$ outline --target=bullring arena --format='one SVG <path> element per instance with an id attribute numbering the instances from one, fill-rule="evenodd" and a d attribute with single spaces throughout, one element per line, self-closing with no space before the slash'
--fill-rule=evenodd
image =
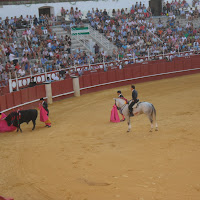
<path id="1" fill-rule="evenodd" d="M 137 1 L 133 0 L 44 0 L 25 1 L 13 0 L 0 0 L 0 200 L 185 200 L 200 200 L 200 125 L 199 121 L 200 111 L 200 0 L 182 0 L 178 1 L 152 0 Z M 158 131 L 149 132 L 150 126 L 149 119 L 144 115 L 135 116 L 131 118 L 132 130 L 128 132 L 127 120 L 116 123 L 110 122 L 111 109 L 116 108 L 114 104 L 120 107 L 113 99 L 118 97 L 117 91 L 121 90 L 125 98 L 131 99 L 131 87 L 133 83 L 136 87 L 141 102 L 146 101 L 151 103 L 155 106 L 157 114 Z M 32 122 L 28 124 L 21 122 L 35 121 L 37 115 L 36 128 L 32 131 Z M 21 126 L 23 132 L 12 131 Z M 126 119 L 130 116 L 128 109 L 123 110 L 127 112 Z M 153 108 L 148 116 L 155 113 Z M 47 102 L 50 113 L 48 117 Z"/>
<path id="2" fill-rule="evenodd" d="M 150 125 L 145 115 L 131 118 L 132 128 L 131 133 L 126 133 L 127 127 L 127 122 L 109 123 L 110 114 L 116 95 L 116 91 L 120 89 L 126 98 L 131 99 L 130 84 L 125 86 L 115 88 L 83 95 L 78 98 L 74 97 L 55 102 L 49 109 L 52 122 L 52 128 L 44 128 L 44 124 L 37 120 L 36 130 L 31 132 L 32 124 L 22 124 L 23 133 L 0 133 L 0 147 L 1 151 L 0 158 L 0 191 L 2 195 L 12 197 L 16 200 L 103 200 L 113 199 L 134 200 L 198 200 L 200 196 L 200 163 L 199 154 L 200 138 L 199 134 L 200 128 L 199 120 L 200 104 L 200 95 L 199 91 L 200 79 L 200 73 L 196 74 L 136 84 L 140 101 L 148 101 L 154 104 L 157 110 L 158 132 L 148 133 Z"/>

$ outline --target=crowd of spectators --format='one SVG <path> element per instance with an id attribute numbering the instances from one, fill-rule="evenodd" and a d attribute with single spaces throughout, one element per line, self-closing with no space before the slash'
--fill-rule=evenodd
<path id="1" fill-rule="evenodd" d="M 123 9 L 115 11 L 113 8 L 112 16 L 108 16 L 106 10 L 99 12 L 98 9 L 88 12 L 88 18 L 92 27 L 102 33 L 111 41 L 118 47 L 118 51 L 114 50 L 113 55 L 120 56 L 118 57 L 127 59 L 131 57 L 139 58 L 145 56 L 149 54 L 154 56 L 165 53 L 174 53 L 180 51 L 189 51 L 193 48 L 198 50 L 199 43 L 199 39 L 200 29 L 193 26 L 192 22 L 188 22 L 186 26 L 181 26 L 179 22 L 173 14 L 169 16 L 167 22 L 164 23 L 160 18 L 157 24 L 155 24 L 151 17 L 148 21 L 147 18 L 151 16 L 151 9 L 144 6 L 146 5 L 139 3 L 132 6 L 130 10 L 126 9 Z M 172 8 L 166 11 L 170 14 Z M 183 2 L 183 5 L 186 6 L 186 3 Z M 172 5 L 174 5 L 172 0 Z"/>
<path id="2" fill-rule="evenodd" d="M 11 78 L 18 77 L 23 77 L 32 74 L 41 73 L 45 71 L 45 70 L 50 71 L 56 69 L 57 65 L 65 67 L 70 65 L 70 58 L 71 44 L 71 39 L 68 35 L 58 37 L 56 33 L 52 33 L 51 27 L 56 21 L 55 16 L 49 17 L 46 15 L 41 15 L 38 19 L 35 15 L 32 19 L 32 17 L 27 15 L 24 19 L 22 16 L 18 19 L 15 17 L 8 20 L 8 16 L 5 20 L 0 19 L 0 77 L 1 85 L 7 84 L 9 75 Z M 22 32 L 16 29 L 18 28 L 24 28 Z M 18 25 L 19 21 L 21 21 L 21 26 Z"/>
<path id="3" fill-rule="evenodd" d="M 200 15 L 200 4 L 198 0 L 193 0 L 191 7 L 185 0 L 181 1 L 182 0 L 176 1 L 178 0 L 173 0 L 170 4 L 168 1 L 163 3 L 163 13 L 162 11 L 161 15 L 167 15 L 171 17 L 179 16 L 184 19 L 190 20 L 190 21 L 199 17 Z"/>
<path id="4" fill-rule="evenodd" d="M 4 80 L 3 84 L 6 84 L 10 75 L 13 79 L 16 75 L 19 77 L 41 73 L 52 70 L 69 68 L 73 66 L 84 65 L 106 61 L 122 59 L 140 59 L 145 56 L 149 55 L 154 56 L 165 53 L 172 53 L 187 51 L 191 51 L 191 49 L 199 50 L 200 37 L 200 28 L 195 28 L 189 20 L 186 26 L 181 26 L 176 16 L 181 14 L 181 9 L 189 7 L 186 1 L 173 1 L 169 4 L 168 2 L 164 3 L 163 13 L 169 16 L 167 21 L 164 23 L 161 17 L 156 25 L 152 18 L 151 9 L 140 2 L 129 8 L 113 10 L 111 14 L 105 9 L 100 11 L 98 8 L 88 11 L 87 15 L 87 19 L 92 27 L 101 33 L 117 46 L 117 49 L 114 49 L 112 55 L 108 55 L 105 51 L 101 51 L 98 44 L 94 45 L 94 54 L 85 52 L 79 48 L 72 51 L 71 46 L 71 40 L 70 36 L 66 35 L 57 36 L 57 34 L 52 32 L 51 25 L 55 25 L 56 19 L 54 16 L 49 17 L 46 15 L 42 15 L 38 18 L 29 16 L 17 18 L 15 17 L 10 19 L 6 18 L 5 20 L 0 19 L 0 81 Z M 83 15 L 80 9 L 72 7 L 70 10 L 61 9 L 62 16 L 68 16 L 71 22 L 70 27 L 63 23 L 62 26 L 66 30 L 73 27 L 84 26 L 82 18 Z M 21 32 L 17 31 L 18 28 L 26 28 Z M 200 4 L 196 0 L 195 5 Z"/>

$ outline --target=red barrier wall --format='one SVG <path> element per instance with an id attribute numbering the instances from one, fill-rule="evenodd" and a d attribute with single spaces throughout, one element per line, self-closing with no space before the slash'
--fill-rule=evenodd
<path id="1" fill-rule="evenodd" d="M 132 67 L 132 76 L 133 74 L 132 78 L 140 77 L 141 75 L 141 64 L 137 65 L 136 65 Z"/>
<path id="2" fill-rule="evenodd" d="M 191 66 L 192 68 L 196 68 L 200 67 L 200 58 L 197 54 L 196 56 L 192 56 L 191 59 Z"/>
<path id="3" fill-rule="evenodd" d="M 72 94 L 66 94 L 64 93 L 68 93 L 73 91 L 73 79 L 71 78 L 67 78 L 67 79 L 59 81 L 53 82 L 51 83 L 52 91 L 53 101 L 57 101 L 63 99 L 67 97 L 70 97 L 74 95 Z M 46 97 L 46 94 L 45 95 Z"/>
<path id="4" fill-rule="evenodd" d="M 15 92 L 13 92 L 14 104 L 14 106 L 16 106 L 22 103 L 21 96 L 21 92 L 19 91 Z"/>
<path id="5" fill-rule="evenodd" d="M 108 82 L 107 73 L 108 72 L 100 72 L 99 75 L 99 80 L 100 84 L 107 83 Z"/>
<path id="6" fill-rule="evenodd" d="M 116 81 L 116 75 L 115 70 L 111 70 L 107 72 L 107 75 L 108 79 L 107 78 L 108 82 L 112 82 Z"/>
<path id="7" fill-rule="evenodd" d="M 83 75 L 83 85 L 84 87 L 88 87 L 92 85 L 91 79 L 91 75 L 90 74 L 88 75 Z"/>
<path id="8" fill-rule="evenodd" d="M 124 76 L 124 69 L 117 69 L 116 71 L 115 69 L 116 79 L 117 80 L 124 80 L 125 79 Z"/>
<path id="9" fill-rule="evenodd" d="M 52 96 L 54 96 L 66 93 L 73 91 L 73 85 L 72 80 L 73 79 L 69 78 L 64 80 L 53 82 L 51 83 L 52 91 Z M 45 88 L 44 91 L 45 93 Z M 46 97 L 46 94 L 45 95 Z"/>
<path id="10" fill-rule="evenodd" d="M 38 85 L 40 86 L 36 86 L 37 99 L 39 99 L 46 96 L 45 85 Z"/>
<path id="11" fill-rule="evenodd" d="M 158 64 L 156 63 L 152 63 L 151 65 L 151 63 L 148 65 L 149 69 L 149 75 L 157 74 L 158 72 Z"/>
<path id="12" fill-rule="evenodd" d="M 184 68 L 184 70 L 192 68 L 191 67 L 192 63 L 191 62 L 191 58 L 184 58 L 183 62 Z"/>
<path id="13" fill-rule="evenodd" d="M 22 103 L 24 103 L 29 101 L 28 90 L 29 89 L 22 89 L 21 91 L 20 89 Z"/>
<path id="14" fill-rule="evenodd" d="M 174 70 L 177 71 L 185 69 L 184 68 L 184 60 L 181 58 L 175 58 L 174 61 Z"/>
<path id="15" fill-rule="evenodd" d="M 149 64 L 142 64 L 141 67 L 141 76 L 145 76 L 149 75 Z"/>
<path id="16" fill-rule="evenodd" d="M 28 101 L 32 101 L 37 99 L 36 87 L 30 87 L 32 88 L 27 88 L 28 92 Z"/>
<path id="17" fill-rule="evenodd" d="M 7 108 L 14 107 L 14 104 L 13 93 L 9 93 L 7 94 L 6 95 L 6 100 Z"/>
<path id="18" fill-rule="evenodd" d="M 132 78 L 133 74 L 132 76 L 132 67 L 127 67 L 129 68 L 124 68 L 124 78 L 127 79 Z"/>
<path id="19" fill-rule="evenodd" d="M 1 96 L 0 97 L 0 109 L 1 111 L 7 109 L 6 97 L 7 96 L 3 95 Z"/>
<path id="20" fill-rule="evenodd" d="M 98 85 L 99 83 L 99 77 L 98 73 L 92 73 L 91 75 L 91 79 L 92 85 Z"/>

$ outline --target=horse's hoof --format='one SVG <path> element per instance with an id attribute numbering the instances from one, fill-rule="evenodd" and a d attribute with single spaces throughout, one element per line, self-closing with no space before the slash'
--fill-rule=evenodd
<path id="1" fill-rule="evenodd" d="M 130 132 L 130 130 L 127 130 L 127 132 Z"/>
<path id="2" fill-rule="evenodd" d="M 152 129 L 150 129 L 149 132 L 152 132 Z"/>
<path id="3" fill-rule="evenodd" d="M 158 131 L 157 127 L 155 130 L 156 131 Z"/>

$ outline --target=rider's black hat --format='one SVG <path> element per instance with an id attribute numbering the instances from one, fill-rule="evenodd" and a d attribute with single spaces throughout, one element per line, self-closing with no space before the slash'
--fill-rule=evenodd
<path id="1" fill-rule="evenodd" d="M 40 98 L 40 100 L 44 100 L 44 98 Z"/>
<path id="2" fill-rule="evenodd" d="M 121 94 L 121 91 L 118 91 L 116 92 Z"/>

